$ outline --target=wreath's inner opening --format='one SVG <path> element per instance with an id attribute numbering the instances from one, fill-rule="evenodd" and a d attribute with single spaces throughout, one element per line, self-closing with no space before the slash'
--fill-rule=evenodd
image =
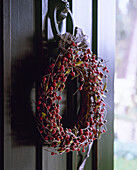
<path id="1" fill-rule="evenodd" d="M 80 122 L 84 116 L 84 112 L 86 112 L 86 105 L 87 103 L 86 94 L 84 94 L 84 92 L 77 91 L 78 87 L 79 87 L 79 83 L 77 78 L 73 80 L 71 76 L 69 76 L 67 80 L 66 87 L 63 91 L 62 94 L 62 99 L 60 103 L 60 113 L 62 117 L 61 123 L 62 122 L 64 128 L 72 128 L 78 124 L 82 123 Z M 81 125 L 82 127 L 82 124 Z"/>

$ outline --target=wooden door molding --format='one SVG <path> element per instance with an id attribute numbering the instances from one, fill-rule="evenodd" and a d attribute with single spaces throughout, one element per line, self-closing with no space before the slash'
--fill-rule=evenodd
<path id="1" fill-rule="evenodd" d="M 4 149 L 3 151 L 4 144 L 3 140 L 4 134 L 3 135 L 4 127 L 3 120 L 4 122 L 3 114 L 4 108 L 3 103 L 4 105 L 3 99 L 4 101 L 4 97 L 3 94 L 4 96 L 3 89 L 4 91 L 3 82 L 3 1 L 1 1 L 0 10 L 0 19 L 1 23 L 0 30 L 0 169 L 3 169 L 3 163 L 4 157 L 3 159 L 4 153 Z"/>
<path id="2" fill-rule="evenodd" d="M 115 43 L 116 19 L 115 20 L 116 14 L 116 4 L 115 0 L 110 0 L 112 1 L 106 0 L 100 0 L 102 1 L 98 1 L 98 55 L 108 61 L 107 64 L 110 72 L 109 73 L 108 87 L 107 88 L 109 91 L 109 95 L 108 95 L 106 100 L 107 106 L 107 119 L 108 123 L 106 124 L 107 126 L 108 131 L 103 135 L 102 136 L 101 140 L 98 141 L 98 170 L 113 170 L 113 147 L 114 131 L 113 127 L 114 117 L 114 68 L 115 60 L 114 62 L 115 56 Z"/>
<path id="3" fill-rule="evenodd" d="M 31 97 L 31 92 L 37 79 L 36 71 L 37 69 L 37 58 L 39 57 L 40 49 L 40 30 L 42 30 L 38 28 L 42 25 L 38 22 L 42 19 L 38 17 L 40 17 L 41 11 L 41 1 L 29 0 L 24 1 L 20 0 L 16 1 L 12 0 L 4 0 L 2 8 L 3 8 L 3 79 L 4 89 L 3 93 L 4 97 L 4 110 L 2 115 L 4 120 L 3 122 L 4 126 L 3 133 L 3 143 L 4 147 L 3 152 L 4 170 L 28 170 L 32 169 L 33 170 L 37 169 L 40 170 L 42 166 L 40 154 L 41 149 L 39 146 L 38 139 L 37 132 L 34 128 L 33 117 L 33 112 L 31 104 L 32 102 L 31 98 L 34 96 L 35 99 L 35 90 Z"/>

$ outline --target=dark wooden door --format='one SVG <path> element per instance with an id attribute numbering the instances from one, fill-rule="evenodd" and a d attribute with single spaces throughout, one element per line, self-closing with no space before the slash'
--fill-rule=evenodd
<path id="1" fill-rule="evenodd" d="M 35 105 L 32 101 L 36 99 L 37 84 L 39 81 L 39 76 L 44 68 L 48 63 L 48 59 L 45 50 L 45 56 L 43 56 L 42 47 L 42 39 L 43 29 L 46 36 L 46 41 L 52 40 L 52 42 L 55 42 L 49 18 L 47 18 L 48 6 L 50 0 L 2 0 L 0 7 L 0 17 L 1 21 L 0 32 L 0 169 L 7 170 L 77 170 L 83 159 L 84 154 L 80 154 L 77 152 L 65 154 L 58 156 L 52 156 L 47 152 L 45 147 L 41 142 L 40 137 L 33 120 L 33 112 L 35 112 Z M 113 92 L 114 59 L 115 37 L 115 0 L 110 1 L 108 0 L 97 1 L 93 0 L 69 0 L 70 6 L 74 19 L 74 25 L 82 28 L 89 37 L 90 45 L 93 52 L 108 60 L 108 66 L 110 70 L 109 95 L 106 101 L 110 107 L 108 107 L 108 132 L 103 136 L 99 142 L 95 142 L 84 169 L 87 170 L 113 170 Z M 78 96 L 70 103 L 69 96 L 72 92 L 73 84 L 71 89 L 68 86 L 68 91 L 64 99 L 67 103 L 68 107 L 67 108 L 68 120 L 71 121 L 74 116 L 73 111 L 77 110 L 73 101 L 78 100 Z M 70 23 L 67 19 L 65 27 L 69 32 Z M 48 47 L 52 53 L 52 45 Z M 69 105 L 73 105 L 70 110 Z"/>

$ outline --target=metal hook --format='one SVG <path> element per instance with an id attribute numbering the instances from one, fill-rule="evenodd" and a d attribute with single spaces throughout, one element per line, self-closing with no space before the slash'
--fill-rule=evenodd
<path id="1" fill-rule="evenodd" d="M 72 22 L 72 24 L 70 28 L 72 29 L 67 31 L 69 31 L 69 32 L 73 34 L 73 29 L 74 23 L 73 16 L 69 8 L 69 2 L 66 0 L 49 0 L 49 4 L 48 13 L 51 23 L 52 31 L 55 38 L 56 39 L 58 39 L 58 36 L 57 35 L 61 34 L 61 33 L 59 29 L 59 25 L 62 21 L 63 20 L 69 16 Z M 58 16 L 57 14 L 58 12 Z"/>

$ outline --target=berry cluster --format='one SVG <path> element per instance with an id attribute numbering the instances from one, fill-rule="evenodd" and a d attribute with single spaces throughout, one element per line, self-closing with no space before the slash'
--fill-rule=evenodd
<path id="1" fill-rule="evenodd" d="M 106 63 L 103 59 L 99 59 L 87 48 L 83 48 L 79 43 L 75 42 L 70 38 L 68 42 L 64 41 L 65 51 L 61 50 L 60 51 L 56 60 L 49 66 L 48 73 L 43 76 L 39 91 L 39 97 L 37 103 L 37 113 L 36 115 L 38 128 L 42 137 L 51 150 L 51 155 L 57 154 L 61 154 L 65 152 L 76 151 L 80 151 L 82 148 L 82 152 L 85 152 L 85 147 L 92 143 L 96 139 L 100 137 L 100 135 L 106 131 L 105 123 L 108 122 L 105 120 L 106 114 L 105 103 L 104 98 L 107 92 L 107 78 L 109 72 L 107 68 Z M 62 118 L 60 114 L 60 106 L 59 104 L 62 99 L 61 94 L 65 87 L 68 76 L 73 77 L 71 79 L 78 78 L 80 85 L 76 92 L 79 91 L 84 91 L 88 97 L 89 101 L 87 105 L 87 112 L 81 120 L 76 122 L 72 129 L 64 129 L 61 120 Z M 83 121 L 83 127 L 81 125 Z"/>

